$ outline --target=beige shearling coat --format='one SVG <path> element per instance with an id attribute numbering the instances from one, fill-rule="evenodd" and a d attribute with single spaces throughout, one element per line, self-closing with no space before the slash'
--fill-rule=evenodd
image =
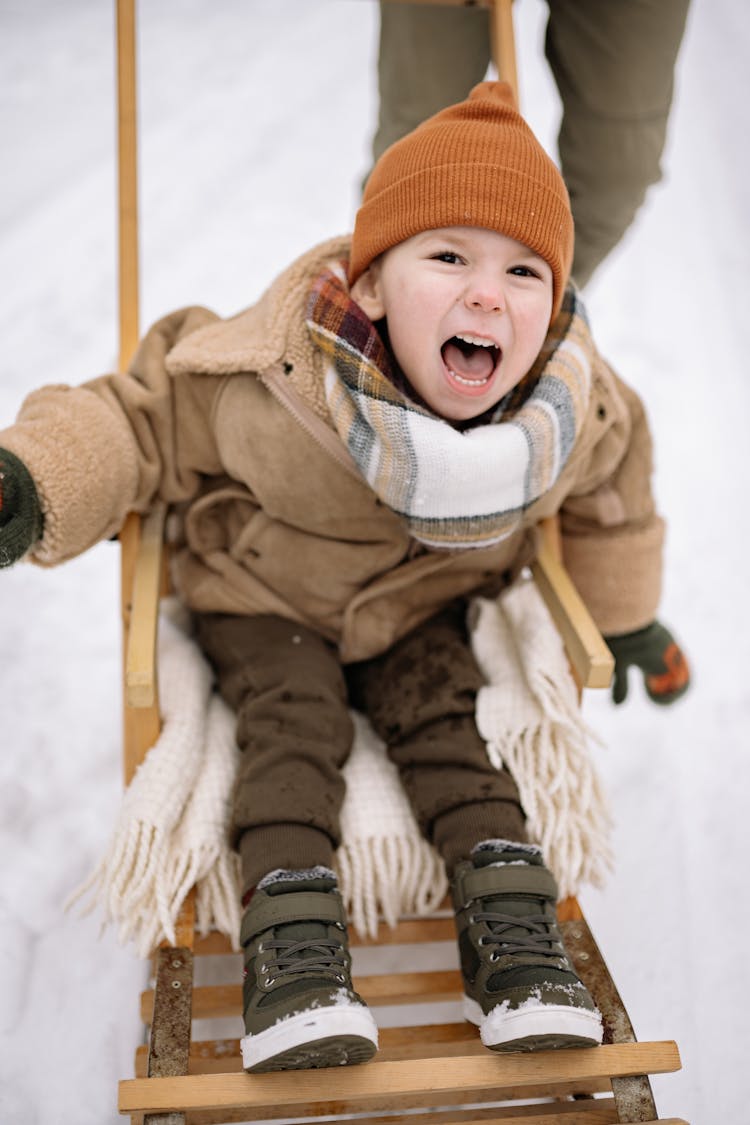
<path id="1" fill-rule="evenodd" d="M 310 251 L 282 273 L 256 304 L 227 321 L 200 307 L 175 312 L 160 320 L 143 339 L 127 375 L 106 375 L 78 387 L 48 386 L 28 396 L 15 424 L 0 433 L 0 443 L 27 463 L 44 510 L 44 535 L 31 554 L 32 561 L 48 566 L 70 558 L 117 532 L 129 510 L 144 512 L 157 497 L 166 500 L 176 511 L 173 580 L 184 601 L 195 610 L 247 614 L 277 613 L 305 623 L 338 644 L 344 662 L 374 656 L 455 597 L 495 584 L 526 560 L 533 527 L 539 519 L 560 511 L 565 563 L 603 633 L 627 632 L 652 621 L 659 601 L 663 528 L 650 491 L 651 443 L 641 403 L 592 349 L 594 376 L 588 416 L 556 485 L 526 512 L 522 528 L 500 544 L 488 548 L 433 552 L 412 540 L 402 519 L 382 504 L 360 474 L 330 422 L 322 387 L 322 359 L 304 325 L 304 308 L 311 282 L 327 261 L 347 255 L 348 240 L 335 239 Z"/>

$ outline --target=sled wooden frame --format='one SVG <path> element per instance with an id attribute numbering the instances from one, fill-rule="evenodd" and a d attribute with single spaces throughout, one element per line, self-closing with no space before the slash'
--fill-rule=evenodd
<path id="1" fill-rule="evenodd" d="M 480 1043 L 476 1028 L 463 1022 L 382 1028 L 380 1052 L 371 1063 L 342 1069 L 250 1075 L 243 1072 L 238 1040 L 193 1040 L 193 1021 L 241 1013 L 241 985 L 194 985 L 194 957 L 232 954 L 228 941 L 218 933 L 202 937 L 195 933 L 194 891 L 187 898 L 178 920 L 175 946 L 160 946 L 153 958 L 153 987 L 141 996 L 141 1015 L 149 1031 L 146 1044 L 136 1050 L 135 1077 L 120 1082 L 118 1110 L 139 1125 L 183 1125 L 312 1118 L 320 1125 L 353 1115 L 364 1125 L 403 1121 L 412 1125 L 479 1125 L 486 1122 L 514 1121 L 528 1125 L 600 1125 L 629 1122 L 687 1125 L 681 1118 L 658 1118 L 648 1075 L 678 1070 L 681 1064 L 674 1041 L 638 1043 L 624 1005 L 575 898 L 557 907 L 567 948 L 603 1014 L 605 1040 L 601 1048 L 503 1056 L 490 1053 Z M 157 738 L 160 727 L 155 653 L 159 598 L 166 587 L 163 548 L 165 509 L 157 505 L 146 517 L 129 516 L 121 532 L 124 693 L 124 769 L 126 783 Z M 119 283 L 120 369 L 124 371 L 139 339 L 135 0 L 117 0 L 119 168 Z M 416 963 L 406 972 L 355 977 L 355 985 L 371 1006 L 440 1003 L 461 998 L 460 972 L 424 970 L 417 964 L 432 943 L 455 940 L 452 917 L 447 909 L 427 918 L 402 919 L 394 929 L 382 924 L 375 942 L 352 940 L 352 946 L 396 945 Z M 580 687 L 607 687 L 612 673 L 612 658 L 561 564 L 556 524 L 545 525 L 533 572 L 567 648 Z M 511 0 L 463 0 L 465 6 L 491 8 L 493 52 L 499 74 L 517 87 Z M 462 0 L 431 0 L 448 5 Z"/>

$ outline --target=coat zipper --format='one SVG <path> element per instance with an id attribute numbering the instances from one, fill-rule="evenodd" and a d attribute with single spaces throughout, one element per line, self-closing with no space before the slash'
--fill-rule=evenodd
<path id="1" fill-rule="evenodd" d="M 366 482 L 356 463 L 335 431 L 313 412 L 303 397 L 290 383 L 281 366 L 276 365 L 259 374 L 259 378 L 273 396 L 295 419 L 310 436 L 342 467 L 361 482 Z"/>

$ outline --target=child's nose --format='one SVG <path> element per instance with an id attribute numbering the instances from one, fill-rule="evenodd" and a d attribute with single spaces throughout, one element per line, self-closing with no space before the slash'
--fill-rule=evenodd
<path id="1" fill-rule="evenodd" d="M 502 285 L 499 281 L 486 276 L 476 276 L 470 283 L 466 292 L 466 303 L 470 308 L 485 312 L 504 312 L 505 302 Z"/>

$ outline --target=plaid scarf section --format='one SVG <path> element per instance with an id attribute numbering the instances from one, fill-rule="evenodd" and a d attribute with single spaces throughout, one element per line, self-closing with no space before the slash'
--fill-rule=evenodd
<path id="1" fill-rule="evenodd" d="M 412 537 L 433 548 L 453 549 L 486 547 L 507 538 L 519 525 L 524 511 L 553 486 L 569 456 L 586 415 L 591 385 L 591 341 L 583 305 L 572 287 L 566 293 L 562 311 L 553 323 L 538 362 L 524 380 L 499 403 L 490 418 L 462 432 L 401 392 L 393 362 L 374 324 L 349 296 L 345 263 L 331 263 L 313 282 L 306 312 L 308 330 L 325 358 L 325 393 L 335 427 L 368 483 L 383 502 L 407 521 Z"/>

